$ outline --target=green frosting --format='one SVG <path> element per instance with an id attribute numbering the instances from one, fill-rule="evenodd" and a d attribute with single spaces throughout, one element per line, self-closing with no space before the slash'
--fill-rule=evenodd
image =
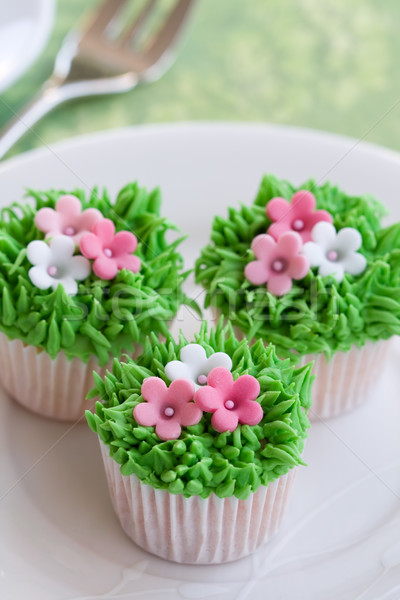
<path id="1" fill-rule="evenodd" d="M 77 296 L 70 297 L 60 284 L 56 290 L 40 290 L 33 285 L 27 274 L 31 266 L 26 256 L 26 247 L 31 241 L 45 237 L 35 226 L 33 221 L 37 211 L 43 207 L 54 208 L 59 197 L 64 191 L 37 192 L 30 190 L 29 195 L 33 202 L 16 203 L 0 212 L 0 330 L 11 339 L 19 338 L 27 344 L 43 348 L 53 359 L 61 349 L 69 359 L 76 356 L 87 362 L 92 355 L 96 355 L 101 365 L 105 365 L 111 356 L 120 356 L 122 351 L 131 352 L 137 343 L 143 343 L 144 337 L 151 332 L 167 335 L 168 321 L 173 318 L 182 302 L 186 300 L 182 293 L 182 258 L 177 249 L 182 239 L 169 243 L 166 238 L 168 230 L 177 229 L 161 215 L 161 195 L 158 189 L 149 193 L 135 183 L 126 186 L 119 193 L 113 205 L 106 191 L 100 195 L 96 187 L 87 198 L 82 190 L 70 192 L 81 200 L 83 209 L 90 207 L 98 208 L 105 217 L 114 221 L 117 231 L 126 230 L 134 232 L 139 242 L 136 252 L 141 261 L 141 269 L 137 274 L 122 269 L 112 281 L 99 280 L 94 274 L 79 284 Z"/>
<path id="2" fill-rule="evenodd" d="M 361 347 L 368 340 L 386 339 L 400 334 L 400 222 L 382 230 L 381 219 L 385 212 L 383 206 L 371 196 L 350 196 L 328 183 L 318 187 L 312 179 L 298 188 L 273 176 L 265 176 L 253 205 L 229 209 L 227 218 L 216 216 L 212 226 L 211 241 L 202 251 L 196 263 L 196 279 L 206 290 L 205 305 L 215 307 L 250 338 L 261 338 L 276 345 L 279 356 L 289 357 L 324 352 L 328 358 L 336 351 L 348 351 L 353 344 Z M 317 269 L 312 269 L 302 281 L 294 281 L 290 292 L 279 298 L 269 293 L 265 286 L 254 286 L 244 276 L 245 266 L 255 258 L 250 248 L 255 235 L 266 232 L 271 223 L 266 214 L 265 205 L 274 197 L 280 196 L 289 200 L 297 189 L 309 189 L 316 197 L 318 209 L 324 209 L 332 213 L 335 228 L 353 227 L 361 233 L 363 242 L 360 251 L 367 259 L 367 269 L 359 276 L 346 275 L 340 284 L 331 276 L 322 277 L 317 275 Z"/>
<path id="3" fill-rule="evenodd" d="M 110 456 L 119 464 L 123 475 L 135 474 L 141 481 L 154 487 L 187 497 L 197 495 L 205 498 L 214 493 L 220 497 L 235 496 L 244 500 L 261 485 L 267 485 L 275 479 L 285 474 L 296 465 L 303 464 L 301 456 L 309 423 L 306 412 L 310 406 L 310 394 L 313 377 L 310 364 L 296 370 L 288 360 L 279 360 L 272 345 L 265 347 L 261 339 L 249 348 L 246 340 L 238 341 L 230 325 L 224 328 L 221 321 L 215 329 L 208 330 L 205 323 L 194 340 L 204 347 L 207 355 L 220 351 L 229 354 L 233 363 L 232 372 L 235 380 L 247 372 L 258 379 L 261 389 L 258 399 L 265 413 L 262 420 L 257 426 L 239 425 L 233 433 L 218 433 L 211 426 L 211 413 L 204 413 L 199 425 L 183 428 L 179 440 L 163 441 L 156 435 L 154 427 L 140 426 L 133 417 L 133 408 L 143 400 L 141 389 L 143 380 L 150 376 L 160 376 L 169 386 L 164 367 L 170 361 L 180 359 L 180 349 L 189 343 L 181 333 L 177 344 L 169 334 L 164 344 L 153 335 L 145 342 L 143 354 L 135 362 L 128 358 L 125 363 L 114 360 L 113 371 L 102 380 L 97 374 L 95 389 L 90 393 L 90 397 L 100 396 L 101 402 L 96 402 L 95 413 L 86 410 L 86 417 L 90 427 L 110 449 Z"/>

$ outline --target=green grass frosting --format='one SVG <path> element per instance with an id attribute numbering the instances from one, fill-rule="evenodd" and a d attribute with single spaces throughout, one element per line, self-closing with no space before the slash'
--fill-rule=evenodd
<path id="1" fill-rule="evenodd" d="M 205 306 L 215 306 L 250 338 L 259 337 L 276 345 L 278 355 L 287 357 L 324 352 L 328 357 L 337 351 L 348 351 L 353 344 L 361 347 L 369 340 L 387 339 L 400 333 L 400 223 L 385 228 L 381 228 L 381 219 L 385 213 L 384 207 L 371 196 L 350 196 L 328 183 L 318 187 L 312 179 L 298 188 L 273 176 L 265 176 L 253 205 L 229 209 L 227 218 L 216 216 L 213 223 L 210 243 L 203 249 L 196 263 L 196 279 L 206 290 Z M 322 277 L 317 274 L 317 269 L 311 269 L 303 280 L 294 282 L 290 292 L 279 298 L 269 293 L 265 286 L 254 286 L 244 276 L 245 266 L 255 258 L 250 248 L 255 235 L 266 232 L 271 223 L 266 214 L 265 205 L 273 198 L 279 196 L 289 200 L 298 189 L 310 190 L 315 195 L 318 209 L 325 209 L 331 213 L 336 229 L 351 227 L 357 229 L 362 237 L 361 253 L 367 258 L 367 269 L 359 276 L 345 275 L 341 284 L 330 276 Z"/>
<path id="2" fill-rule="evenodd" d="M 81 189 L 70 192 L 81 200 L 83 209 L 94 206 L 115 223 L 116 231 L 131 230 L 138 239 L 138 247 L 135 253 L 141 260 L 141 270 L 136 274 L 127 270 L 120 271 L 112 281 L 103 281 L 92 274 L 78 286 L 78 295 L 70 297 L 60 284 L 56 290 L 41 290 L 35 287 L 29 279 L 28 272 L 31 267 L 26 255 L 26 247 L 32 240 L 43 240 L 45 235 L 35 227 L 34 218 L 38 210 L 43 207 L 54 208 L 59 196 L 67 192 L 56 191 L 42 192 L 28 191 L 33 202 L 14 204 L 0 212 L 0 330 L 11 339 L 18 338 L 27 344 L 42 348 L 54 359 L 61 349 L 70 358 L 77 356 L 86 362 L 94 354 L 104 366 L 111 356 L 120 356 L 122 351 L 131 352 L 136 343 L 142 343 L 145 336 L 151 332 L 167 334 L 169 320 L 173 318 L 184 299 L 182 293 L 182 258 L 177 249 L 181 239 L 169 244 L 166 238 L 168 231 L 176 228 L 160 214 L 161 195 L 158 189 L 149 193 L 134 182 L 121 189 L 113 205 L 106 191 L 100 194 L 96 188 L 87 196 Z"/>
<path id="3" fill-rule="evenodd" d="M 301 456 L 309 423 L 306 412 L 310 406 L 310 391 L 313 378 L 310 364 L 296 370 L 289 360 L 279 360 L 272 345 L 265 347 L 261 339 L 249 348 L 246 340 L 238 341 L 230 325 L 224 327 L 221 321 L 215 329 L 208 329 L 205 323 L 195 338 L 195 342 L 203 346 L 208 356 L 215 352 L 226 352 L 233 360 L 232 372 L 234 380 L 247 373 L 257 378 L 261 389 L 258 399 L 264 411 L 263 420 L 257 426 L 239 425 L 233 433 L 218 433 L 211 427 L 211 413 L 204 413 L 199 425 L 183 428 L 178 440 L 163 441 L 156 435 L 154 427 L 140 426 L 133 417 L 133 408 L 144 400 L 140 393 L 143 380 L 151 376 L 157 376 L 170 383 L 165 374 L 165 365 L 172 360 L 179 360 L 181 348 L 189 343 L 181 333 L 177 343 L 169 334 L 164 344 L 153 335 L 145 342 L 143 354 L 135 362 L 128 358 L 126 363 L 114 360 L 113 370 L 103 380 L 96 375 L 96 386 L 89 396 L 102 399 L 96 402 L 95 413 L 85 411 L 89 426 L 109 448 L 111 457 L 119 464 L 123 475 L 135 474 L 141 481 L 154 487 L 187 497 L 197 495 L 206 498 L 212 493 L 220 497 L 234 496 L 244 500 L 261 485 L 265 486 L 297 465 L 303 464 Z"/>

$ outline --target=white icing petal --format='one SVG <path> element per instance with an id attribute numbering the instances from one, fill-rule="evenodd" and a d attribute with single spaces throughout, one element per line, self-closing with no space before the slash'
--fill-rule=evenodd
<path id="1" fill-rule="evenodd" d="M 222 367 L 227 369 L 230 371 L 232 368 L 232 361 L 229 355 L 222 352 L 218 352 L 211 355 L 207 360 L 207 376 L 215 367 Z"/>
<path id="2" fill-rule="evenodd" d="M 321 221 L 314 226 L 312 230 L 311 235 L 313 241 L 320 246 L 325 249 L 329 247 L 335 243 L 336 235 L 336 230 L 333 224 L 327 222 Z"/>
<path id="3" fill-rule="evenodd" d="M 338 282 L 342 281 L 344 274 L 344 269 L 343 265 L 339 262 L 332 262 L 326 259 L 319 268 L 319 276 L 333 276 Z"/>
<path id="4" fill-rule="evenodd" d="M 44 241 L 36 240 L 29 243 L 27 247 L 27 257 L 30 263 L 34 265 L 39 265 L 48 266 L 52 254 L 50 248 Z"/>
<path id="5" fill-rule="evenodd" d="M 197 344 L 189 344 L 182 348 L 180 353 L 180 357 L 181 361 L 187 364 L 197 368 L 199 364 L 207 360 L 205 349 L 201 345 Z"/>
<path id="6" fill-rule="evenodd" d="M 358 275 L 362 273 L 365 269 L 367 265 L 367 260 L 363 255 L 359 253 L 353 252 L 348 256 L 344 259 L 342 263 L 345 271 L 353 275 Z"/>
<path id="7" fill-rule="evenodd" d="M 32 283 L 38 288 L 43 290 L 47 289 L 53 285 L 53 278 L 49 276 L 45 268 L 41 266 L 34 266 L 29 270 L 28 275 Z"/>
<path id="8" fill-rule="evenodd" d="M 165 372 L 169 380 L 172 381 L 179 379 L 186 379 L 194 382 L 195 375 L 192 369 L 185 363 L 178 360 L 175 360 L 168 363 L 165 367 Z"/>
<path id="9" fill-rule="evenodd" d="M 91 266 L 89 260 L 82 256 L 73 256 L 70 260 L 70 266 L 69 273 L 75 280 L 80 281 L 86 279 L 90 274 L 91 270 Z"/>
<path id="10" fill-rule="evenodd" d="M 347 254 L 350 252 L 354 252 L 360 248 L 362 244 L 362 237 L 360 232 L 353 228 L 347 227 L 342 229 L 337 233 L 336 244 L 337 248 L 341 250 Z"/>
<path id="11" fill-rule="evenodd" d="M 60 266 L 69 264 L 73 255 L 75 250 L 75 246 L 74 242 L 71 237 L 61 235 L 55 237 L 51 239 L 50 243 L 50 247 L 52 255 L 52 259 L 57 266 Z"/>
<path id="12" fill-rule="evenodd" d="M 324 252 L 321 246 L 313 242 L 306 242 L 303 247 L 302 253 L 310 262 L 310 266 L 314 267 L 321 265 L 324 260 Z"/>
<path id="13" fill-rule="evenodd" d="M 72 296 L 76 295 L 78 290 L 78 285 L 74 278 L 69 276 L 65 277 L 57 280 L 58 279 L 53 279 L 53 287 L 54 291 L 57 287 L 60 283 L 64 288 L 67 294 L 71 295 Z"/>

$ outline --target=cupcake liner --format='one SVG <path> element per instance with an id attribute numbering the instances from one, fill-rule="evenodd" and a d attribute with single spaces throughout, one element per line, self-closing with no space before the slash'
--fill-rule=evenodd
<path id="1" fill-rule="evenodd" d="M 280 526 L 296 470 L 292 469 L 288 474 L 279 478 L 267 486 L 261 486 L 245 500 L 240 500 L 235 497 L 221 498 L 212 493 L 206 500 L 197 495 L 187 498 L 181 495 L 174 495 L 165 490 L 159 490 L 141 482 L 135 475 L 123 476 L 120 471 L 120 466 L 109 455 L 109 447 L 100 442 L 101 450 L 108 482 L 112 504 L 124 531 L 136 544 L 145 550 L 162 558 L 180 563 L 195 564 L 217 564 L 236 560 L 250 554 L 267 541 L 275 534 Z"/>
<path id="2" fill-rule="evenodd" d="M 11 397 L 26 408 L 40 415 L 64 421 L 75 421 L 83 417 L 85 409 L 91 409 L 94 404 L 94 400 L 89 401 L 85 400 L 87 394 L 94 384 L 93 379 L 93 371 L 99 373 L 102 377 L 106 374 L 106 370 L 111 368 L 112 362 L 101 368 L 94 356 L 86 363 L 76 357 L 69 361 L 64 353 L 60 352 L 54 360 L 43 350 L 33 346 L 27 346 L 20 339 L 9 340 L 5 334 L 0 333 L 0 383 Z"/>
<path id="3" fill-rule="evenodd" d="M 309 414 L 310 420 L 316 420 L 334 417 L 352 410 L 356 408 L 371 396 L 375 391 L 391 345 L 390 340 L 381 340 L 377 342 L 368 341 L 361 349 L 355 346 L 348 352 L 336 352 L 328 362 L 324 354 L 302 356 L 301 364 L 303 365 L 313 360 L 315 361 L 313 372 L 316 376 L 312 389 L 312 406 Z"/>

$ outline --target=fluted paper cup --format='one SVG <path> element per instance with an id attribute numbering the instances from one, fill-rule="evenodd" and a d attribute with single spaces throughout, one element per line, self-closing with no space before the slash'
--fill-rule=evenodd
<path id="1" fill-rule="evenodd" d="M 174 495 L 165 490 L 158 490 L 149 485 L 142 483 L 135 475 L 123 476 L 120 471 L 120 467 L 109 455 L 109 447 L 100 442 L 101 449 L 112 503 L 124 531 L 138 546 L 151 553 L 171 561 L 190 564 L 217 564 L 236 560 L 250 554 L 271 538 L 279 529 L 295 474 L 295 469 L 266 486 L 261 486 L 245 500 L 240 500 L 235 497 L 221 498 L 212 493 L 206 500 L 197 495 L 187 498 L 181 495 Z"/>
<path id="2" fill-rule="evenodd" d="M 20 339 L 9 340 L 5 334 L 0 333 L 0 383 L 11 397 L 26 408 L 43 416 L 64 421 L 75 421 L 83 417 L 85 409 L 92 409 L 94 402 L 85 399 L 89 390 L 94 386 L 93 375 L 94 370 L 103 377 L 111 366 L 112 362 L 101 368 L 94 356 L 86 363 L 76 357 L 69 361 L 62 351 L 53 359 L 43 350 L 33 346 L 27 346 Z"/>
<path id="3" fill-rule="evenodd" d="M 324 354 L 302 356 L 301 364 L 303 365 L 313 360 L 315 361 L 313 372 L 316 376 L 312 389 L 312 406 L 308 416 L 312 420 L 316 420 L 334 417 L 357 408 L 373 394 L 378 384 L 391 344 L 390 340 L 381 340 L 377 342 L 368 341 L 361 349 L 355 346 L 348 352 L 336 352 L 328 362 Z"/>

